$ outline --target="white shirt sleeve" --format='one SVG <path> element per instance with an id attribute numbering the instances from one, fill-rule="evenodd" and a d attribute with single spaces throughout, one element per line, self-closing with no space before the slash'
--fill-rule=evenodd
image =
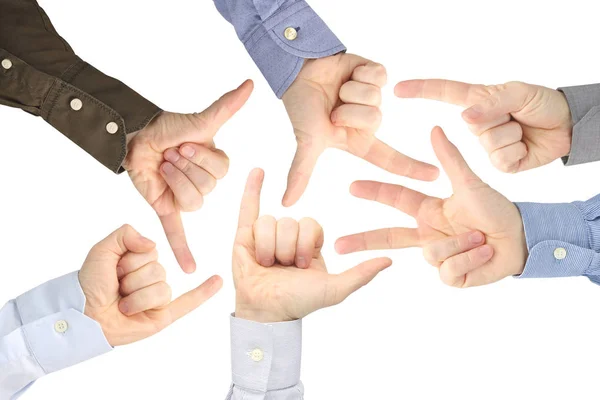
<path id="1" fill-rule="evenodd" d="M 99 324 L 83 314 L 85 306 L 85 298 L 78 279 L 78 271 L 48 282 L 8 302 L 0 311 L 0 400 L 15 400 L 36 380 L 48 374 L 71 366 L 107 352 L 112 349 L 105 337 Z"/>
<path id="2" fill-rule="evenodd" d="M 233 382 L 226 400 L 300 400 L 304 398 L 304 388 L 300 380 L 302 341 L 302 320 L 289 322 L 264 324 L 232 317 L 231 322 L 232 376 Z"/>

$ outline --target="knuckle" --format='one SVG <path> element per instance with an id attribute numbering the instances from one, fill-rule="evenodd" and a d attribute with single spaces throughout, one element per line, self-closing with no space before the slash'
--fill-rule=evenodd
<path id="1" fill-rule="evenodd" d="M 151 275 L 156 279 L 160 281 L 162 281 L 166 279 L 166 272 L 162 265 L 158 263 L 153 263 L 151 269 Z"/>
<path id="2" fill-rule="evenodd" d="M 380 109 L 378 108 L 371 108 L 370 112 L 367 115 L 367 120 L 369 124 L 370 125 L 374 127 L 379 125 L 381 123 L 382 119 L 382 113 Z"/>
<path id="3" fill-rule="evenodd" d="M 431 265 L 435 266 L 439 265 L 436 257 L 434 248 L 431 246 L 425 246 L 422 251 L 423 252 L 423 256 L 427 262 Z"/>
<path id="4" fill-rule="evenodd" d="M 172 288 L 165 282 L 160 282 L 158 283 L 158 287 L 161 298 L 165 300 L 166 301 L 170 301 L 172 297 Z"/>

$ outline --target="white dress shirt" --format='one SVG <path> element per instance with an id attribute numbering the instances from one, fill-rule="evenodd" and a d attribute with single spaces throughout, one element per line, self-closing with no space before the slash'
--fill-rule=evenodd
<path id="1" fill-rule="evenodd" d="M 98 323 L 83 314 L 86 300 L 78 279 L 78 271 L 48 282 L 8 302 L 0 311 L 0 400 L 13 400 L 18 398 L 38 379 L 48 374 L 77 364 L 112 350 Z M 300 380 L 300 368 L 302 333 L 302 321 L 270 324 L 263 324 L 231 317 L 232 370 L 233 382 L 226 400 L 292 400 L 303 399 L 304 390 Z"/>

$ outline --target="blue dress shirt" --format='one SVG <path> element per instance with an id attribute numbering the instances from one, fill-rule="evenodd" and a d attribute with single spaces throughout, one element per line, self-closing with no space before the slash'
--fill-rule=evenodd
<path id="1" fill-rule="evenodd" d="M 315 59 L 330 56 L 347 50 L 344 46 L 323 21 L 304 0 L 214 0 L 216 6 L 219 11 L 234 27 L 239 38 L 277 96 L 281 98 L 300 72 L 305 59 Z M 290 36 L 290 27 L 292 31 Z"/>
<path id="2" fill-rule="evenodd" d="M 600 285 L 600 194 L 587 201 L 561 204 L 516 203 L 522 216 L 529 255 L 523 272 L 518 278 L 539 278 L 585 276 L 595 283 Z"/>

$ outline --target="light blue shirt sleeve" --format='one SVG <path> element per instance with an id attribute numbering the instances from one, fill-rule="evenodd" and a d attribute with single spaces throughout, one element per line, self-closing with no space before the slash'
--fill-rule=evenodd
<path id="1" fill-rule="evenodd" d="M 231 329 L 232 373 L 233 382 L 226 400 L 302 400 L 304 396 L 304 389 L 300 379 L 302 343 L 302 320 L 289 322 L 264 324 L 232 317 L 230 321 Z"/>
<path id="2" fill-rule="evenodd" d="M 0 400 L 16 399 L 28 389 L 34 381 L 46 375 L 71 366 L 107 352 L 112 349 L 105 337 L 99 324 L 84 315 L 85 297 L 80 285 L 77 271 L 48 282 L 8 302 L 0 311 Z"/>
<path id="3" fill-rule="evenodd" d="M 335 35 L 305 1 L 299 0 L 214 0 L 216 7 L 226 20 L 233 25 L 239 38 L 277 96 L 281 98 L 300 72 L 305 59 L 314 59 L 326 57 L 345 51 L 345 47 Z M 285 33 L 288 28 L 293 28 L 298 35 L 286 37 Z"/>
<path id="4" fill-rule="evenodd" d="M 585 276 L 595 283 L 600 285 L 600 194 L 587 201 L 559 204 L 516 203 L 522 217 L 529 254 L 523 273 L 517 278 L 540 278 Z"/>

